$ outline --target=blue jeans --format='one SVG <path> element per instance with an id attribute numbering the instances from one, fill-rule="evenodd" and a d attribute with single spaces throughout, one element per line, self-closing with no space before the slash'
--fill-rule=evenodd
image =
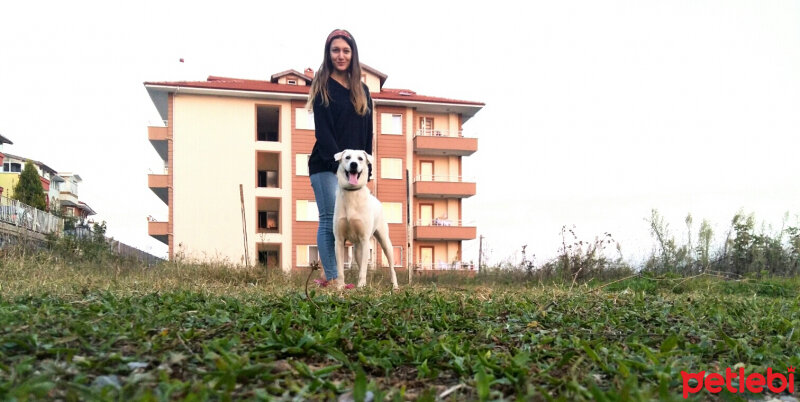
<path id="1" fill-rule="evenodd" d="M 314 192 L 319 215 L 319 222 L 317 236 L 317 245 L 326 280 L 332 280 L 338 277 L 335 252 L 335 240 L 333 230 L 333 219 L 338 182 L 335 174 L 331 172 L 321 172 L 310 175 L 311 184 Z"/>

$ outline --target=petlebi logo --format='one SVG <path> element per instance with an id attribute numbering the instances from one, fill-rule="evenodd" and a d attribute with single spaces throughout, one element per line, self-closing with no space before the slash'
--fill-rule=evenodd
<path id="1" fill-rule="evenodd" d="M 746 392 L 759 393 L 763 392 L 765 388 L 774 393 L 781 393 L 788 390 L 789 393 L 794 393 L 794 378 L 795 368 L 790 366 L 787 370 L 787 376 L 780 372 L 774 372 L 772 368 L 767 368 L 766 375 L 755 373 L 745 376 L 744 366 L 735 371 L 726 367 L 724 376 L 718 373 L 708 373 L 701 371 L 697 373 L 692 373 L 681 371 L 681 375 L 683 383 L 683 396 L 685 400 L 688 395 L 698 393 L 704 388 L 711 393 L 718 393 L 725 389 L 732 393 L 742 393 Z"/>

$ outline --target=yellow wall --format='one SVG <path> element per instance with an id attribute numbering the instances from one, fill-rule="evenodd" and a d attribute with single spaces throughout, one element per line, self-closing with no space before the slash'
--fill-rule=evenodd
<path id="1" fill-rule="evenodd" d="M 460 167 L 460 160 L 458 156 L 433 156 L 424 155 L 420 156 L 417 156 L 417 165 L 415 169 L 418 173 L 420 170 L 420 161 L 433 161 L 434 169 L 433 173 L 436 181 L 455 181 L 458 179 Z"/>
<path id="2" fill-rule="evenodd" d="M 2 196 L 10 198 L 13 194 L 13 189 L 20 177 L 20 173 L 0 173 L 0 187 L 3 187 L 3 191 Z"/>
<path id="3" fill-rule="evenodd" d="M 438 268 L 440 263 L 450 264 L 454 261 L 461 261 L 458 257 L 459 245 L 458 241 L 450 241 L 446 242 L 435 243 L 433 257 L 434 268 Z"/>
<path id="4" fill-rule="evenodd" d="M 215 261 L 244 264 L 244 248 L 239 184 L 243 184 L 250 264 L 258 262 L 257 243 L 281 243 L 281 265 L 284 270 L 291 269 L 291 134 L 291 109 L 288 102 L 177 94 L 175 98 L 173 129 L 174 152 L 173 157 L 173 184 L 174 188 L 173 217 L 174 252 L 194 261 Z M 256 188 L 256 154 L 258 150 L 281 152 L 280 181 L 282 189 Z M 280 234 L 256 234 L 256 197 L 269 197 L 282 198 Z M 256 105 L 280 105 L 280 142 L 256 142 Z"/>

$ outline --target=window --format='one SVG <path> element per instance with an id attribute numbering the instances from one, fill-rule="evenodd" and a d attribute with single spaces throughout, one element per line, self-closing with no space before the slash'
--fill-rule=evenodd
<path id="1" fill-rule="evenodd" d="M 402 130 L 402 114 L 397 114 L 381 113 L 381 133 L 384 134 L 402 135 L 403 131 Z"/>
<path id="2" fill-rule="evenodd" d="M 433 221 L 433 204 L 420 204 L 420 218 L 419 216 L 421 226 L 430 226 Z"/>
<path id="3" fill-rule="evenodd" d="M 308 110 L 304 108 L 296 108 L 295 111 L 296 128 L 299 129 L 310 130 L 314 130 L 315 128 L 313 111 Z"/>
<path id="4" fill-rule="evenodd" d="M 393 246 L 393 267 L 403 267 L 402 260 L 402 246 Z M 388 267 L 388 261 L 386 255 L 382 253 L 382 267 Z"/>
<path id="5" fill-rule="evenodd" d="M 256 127 L 257 141 L 263 141 L 278 142 L 279 138 L 279 106 L 263 105 L 257 105 L 256 113 L 257 117 Z"/>
<path id="6" fill-rule="evenodd" d="M 287 81 L 288 85 L 297 85 L 297 81 L 295 80 L 290 80 L 292 79 L 288 80 Z"/>
<path id="7" fill-rule="evenodd" d="M 296 203 L 296 221 L 319 221 L 319 215 L 315 201 L 297 200 Z"/>
<path id="8" fill-rule="evenodd" d="M 273 170 L 259 170 L 258 173 L 258 187 L 278 188 L 278 172 Z"/>
<path id="9" fill-rule="evenodd" d="M 402 223 L 402 202 L 383 202 L 382 204 L 385 218 L 387 223 Z"/>
<path id="10" fill-rule="evenodd" d="M 402 179 L 402 159 L 396 158 L 381 158 L 381 164 L 380 168 L 381 172 L 381 178 L 390 179 Z"/>
<path id="11" fill-rule="evenodd" d="M 268 231 L 278 231 L 278 211 L 258 211 L 258 229 Z"/>
<path id="12" fill-rule="evenodd" d="M 433 269 L 433 247 L 420 247 L 420 253 L 419 264 L 422 269 Z"/>
<path id="13" fill-rule="evenodd" d="M 430 135 L 432 134 L 434 125 L 433 124 L 433 118 L 429 117 L 421 117 L 420 119 L 420 123 L 419 127 L 422 133 L 422 135 Z"/>
<path id="14" fill-rule="evenodd" d="M 295 155 L 296 162 L 295 160 L 296 166 L 296 175 L 301 176 L 309 176 L 308 165 L 309 154 L 299 154 L 299 153 Z"/>
<path id="15" fill-rule="evenodd" d="M 258 253 L 259 263 L 267 267 L 272 268 L 277 268 L 279 265 L 279 257 L 278 259 L 279 250 L 259 250 Z"/>
<path id="16" fill-rule="evenodd" d="M 421 161 L 420 164 L 420 178 L 419 176 L 420 181 L 434 181 L 433 170 L 434 172 L 433 165 L 434 165 L 433 161 Z"/>
<path id="17" fill-rule="evenodd" d="M 19 163 L 12 163 L 8 162 L 3 164 L 3 171 L 6 172 L 21 172 L 22 170 L 22 165 Z"/>
<path id="18" fill-rule="evenodd" d="M 297 259 L 297 265 L 302 267 L 309 266 L 315 262 L 319 262 L 319 258 L 318 249 L 316 245 L 296 245 Z"/>

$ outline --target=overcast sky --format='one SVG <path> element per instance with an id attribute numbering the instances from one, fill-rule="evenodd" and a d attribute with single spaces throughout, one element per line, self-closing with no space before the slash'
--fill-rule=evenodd
<path id="1" fill-rule="evenodd" d="M 697 226 L 703 218 L 713 221 L 718 237 L 723 237 L 733 215 L 740 209 L 778 230 L 787 211 L 790 224 L 798 224 L 800 157 L 800 1 L 685 0 L 475 2 L 317 2 L 161 1 L 124 2 L 14 2 L 4 5 L 0 18 L 0 133 L 15 142 L 4 151 L 39 160 L 57 170 L 76 172 L 84 179 L 78 195 L 107 221 L 109 236 L 161 256 L 167 248 L 147 235 L 146 216 L 166 220 L 167 208 L 147 187 L 147 172 L 159 172 L 161 161 L 147 139 L 147 122 L 160 119 L 142 83 L 163 80 L 203 80 L 210 75 L 265 79 L 280 71 L 320 66 L 325 36 L 334 28 L 348 28 L 357 40 L 362 61 L 389 75 L 385 87 L 413 89 L 421 94 L 484 102 L 487 106 L 464 126 L 465 133 L 479 138 L 479 152 L 465 159 L 463 173 L 477 180 L 478 195 L 463 201 L 464 218 L 476 224 L 492 263 L 513 257 L 525 243 L 540 263 L 558 253 L 561 226 L 573 224 L 584 241 L 610 231 L 631 261 L 648 252 L 652 245 L 646 219 L 656 207 L 676 234 L 684 234 L 683 218 L 691 212 Z M 477 259 L 477 240 L 464 243 L 464 260 Z"/>

